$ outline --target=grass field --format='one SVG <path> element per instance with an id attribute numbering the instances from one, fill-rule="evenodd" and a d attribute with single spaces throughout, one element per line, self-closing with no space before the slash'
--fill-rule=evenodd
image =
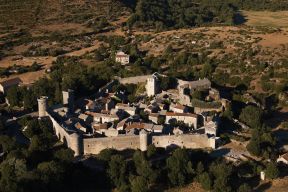
<path id="1" fill-rule="evenodd" d="M 280 27 L 288 27 L 288 11 L 268 12 L 270 11 L 242 11 L 242 13 L 247 21 L 245 24 L 251 26 L 261 26 Z"/>

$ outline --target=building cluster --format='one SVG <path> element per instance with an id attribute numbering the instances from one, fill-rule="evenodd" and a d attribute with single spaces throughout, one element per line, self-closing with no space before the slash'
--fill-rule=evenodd
<path id="1" fill-rule="evenodd" d="M 206 109 L 194 111 L 193 106 L 188 101 L 189 93 L 184 88 L 192 92 L 199 89 L 205 89 L 209 90 L 209 96 L 219 100 L 221 99 L 217 90 L 211 88 L 211 82 L 207 79 L 189 82 L 178 80 L 178 86 L 173 90 L 162 90 L 159 86 L 159 74 L 155 73 L 147 78 L 146 83 L 146 95 L 149 97 L 143 97 L 134 103 L 130 103 L 126 102 L 126 95 L 125 91 L 112 91 L 112 83 L 101 89 L 95 98 L 85 99 L 75 101 L 73 90 L 63 91 L 63 105 L 47 108 L 47 97 L 42 97 L 38 99 L 40 118 L 47 116 L 51 118 L 57 137 L 74 150 L 76 155 L 85 154 L 96 154 L 106 148 L 126 149 L 128 148 L 146 150 L 149 144 L 153 144 L 157 147 L 169 147 L 204 148 L 216 148 L 218 123 L 217 112 L 218 109 Z M 182 99 L 187 96 L 184 100 Z"/>

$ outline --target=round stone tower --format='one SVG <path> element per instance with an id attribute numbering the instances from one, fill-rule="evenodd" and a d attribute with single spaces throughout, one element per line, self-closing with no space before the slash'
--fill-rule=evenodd
<path id="1" fill-rule="evenodd" d="M 76 133 L 74 133 L 70 135 L 69 142 L 70 140 L 69 145 L 71 146 L 69 146 L 74 152 L 74 156 L 78 156 L 83 154 L 82 147 L 83 142 L 83 138 L 78 134 Z"/>
<path id="2" fill-rule="evenodd" d="M 148 134 L 146 130 L 142 129 L 139 134 L 140 140 L 140 150 L 143 151 L 147 151 L 148 145 Z"/>
<path id="3" fill-rule="evenodd" d="M 45 117 L 46 116 L 47 106 L 47 101 L 48 97 L 44 96 L 42 96 L 36 100 L 38 100 L 38 106 L 39 118 Z"/>

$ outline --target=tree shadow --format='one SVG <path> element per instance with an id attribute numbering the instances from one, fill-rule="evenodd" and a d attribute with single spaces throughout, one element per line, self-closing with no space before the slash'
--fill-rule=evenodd
<path id="1" fill-rule="evenodd" d="M 232 150 L 228 148 L 221 148 L 223 149 L 219 149 L 214 151 L 210 154 L 212 157 L 217 157 L 215 158 L 219 157 L 222 157 L 227 154 Z"/>
<path id="2" fill-rule="evenodd" d="M 270 182 L 266 183 L 264 183 L 260 185 L 260 186 L 255 189 L 255 192 L 262 192 L 268 190 L 272 185 L 272 183 Z"/>
<path id="3" fill-rule="evenodd" d="M 282 112 L 278 110 L 279 111 L 274 111 L 270 113 L 267 116 L 266 114 L 266 118 L 265 123 L 272 128 L 276 128 L 277 127 L 282 123 L 286 121 L 287 121 L 288 117 L 288 112 Z"/>
<path id="4" fill-rule="evenodd" d="M 281 170 L 280 173 L 279 178 L 283 179 L 284 178 L 288 176 L 288 169 L 287 165 L 281 162 L 279 164 L 278 162 L 279 170 Z"/>
<path id="5" fill-rule="evenodd" d="M 134 10 L 135 10 L 136 6 L 138 1 L 136 0 L 137 1 L 133 0 L 121 0 L 122 3 L 126 6 Z"/>
<path id="6" fill-rule="evenodd" d="M 244 16 L 240 11 L 236 13 L 233 19 L 234 24 L 236 25 L 240 25 L 245 23 L 246 22 L 247 22 L 246 16 Z"/>

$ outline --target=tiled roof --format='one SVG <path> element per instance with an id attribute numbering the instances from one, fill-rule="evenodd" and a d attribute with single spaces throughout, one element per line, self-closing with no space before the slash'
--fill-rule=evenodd
<path id="1" fill-rule="evenodd" d="M 281 157 L 287 161 L 288 161 L 288 153 L 286 153 L 281 156 Z"/>
<path id="2" fill-rule="evenodd" d="M 177 109 L 179 109 L 184 110 L 185 108 L 185 106 L 178 104 L 170 106 Z"/>
<path id="3" fill-rule="evenodd" d="M 89 112 L 89 111 L 85 113 L 88 115 L 90 115 L 94 117 L 106 117 L 117 118 L 119 117 L 115 114 L 109 114 L 101 113 Z"/>
<path id="4" fill-rule="evenodd" d="M 22 80 L 19 78 L 14 78 L 12 79 L 11 79 L 0 82 L 0 86 L 1 84 L 4 88 L 20 84 L 21 82 L 22 84 Z"/>
<path id="5" fill-rule="evenodd" d="M 145 125 L 146 124 L 140 123 L 133 123 L 129 125 L 124 129 L 130 130 L 131 129 L 144 129 Z"/>
<path id="6" fill-rule="evenodd" d="M 150 113 L 149 116 L 154 117 L 158 117 L 159 115 L 159 113 Z"/>
<path id="7" fill-rule="evenodd" d="M 178 113 L 170 112 L 166 112 L 166 116 L 182 116 L 193 117 L 197 118 L 197 115 L 196 114 L 188 113 Z"/>

